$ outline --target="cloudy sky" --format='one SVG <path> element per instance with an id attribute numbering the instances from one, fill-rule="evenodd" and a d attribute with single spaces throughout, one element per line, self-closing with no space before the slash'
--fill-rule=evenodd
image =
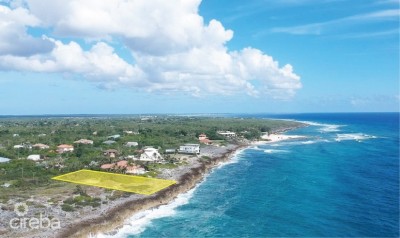
<path id="1" fill-rule="evenodd" d="M 174 0 L 115 0 L 111 1 L 81 0 L 0 0 L 0 115 L 95 113 L 159 113 L 270 112 L 274 113 L 297 112 L 399 111 L 399 0 Z"/>

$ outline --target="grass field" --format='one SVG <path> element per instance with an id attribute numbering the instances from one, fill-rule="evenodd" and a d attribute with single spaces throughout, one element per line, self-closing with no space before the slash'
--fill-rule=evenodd
<path id="1" fill-rule="evenodd" d="M 171 185 L 176 183 L 176 181 L 151 178 L 111 173 L 88 170 L 81 170 L 54 177 L 51 179 L 85 185 L 101 187 L 109 189 L 118 190 L 146 195 L 150 195 L 163 189 Z"/>

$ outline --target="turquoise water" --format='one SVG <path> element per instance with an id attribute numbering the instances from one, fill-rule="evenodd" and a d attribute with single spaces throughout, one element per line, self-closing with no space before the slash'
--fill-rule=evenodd
<path id="1" fill-rule="evenodd" d="M 254 146 L 238 153 L 232 161 L 213 170 L 204 182 L 188 193 L 182 195 L 170 205 L 135 215 L 115 237 L 202 237 L 206 236 L 235 237 L 275 236 L 362 237 L 390 237 L 399 236 L 399 114 L 387 113 L 385 114 L 318 114 L 280 115 L 275 117 L 309 122 L 311 126 L 292 131 L 288 134 L 305 135 L 306 139 Z M 260 118 L 267 115 L 255 115 Z"/>

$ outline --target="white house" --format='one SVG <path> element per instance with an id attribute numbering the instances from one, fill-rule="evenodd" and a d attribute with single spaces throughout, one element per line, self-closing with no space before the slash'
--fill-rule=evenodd
<path id="1" fill-rule="evenodd" d="M 66 152 L 70 152 L 74 151 L 74 147 L 71 145 L 66 144 L 62 144 L 58 146 L 57 147 L 57 152 L 61 154 L 62 153 Z"/>
<path id="2" fill-rule="evenodd" d="M 118 134 L 115 135 L 109 136 L 108 135 L 108 139 L 111 140 L 116 140 L 120 138 L 122 136 Z"/>
<path id="3" fill-rule="evenodd" d="M 103 144 L 111 145 L 112 144 L 117 142 L 110 140 L 106 140 L 108 141 L 104 141 Z"/>
<path id="4" fill-rule="evenodd" d="M 12 147 L 15 149 L 23 149 L 21 148 L 28 149 L 32 149 L 32 145 L 29 143 L 21 143 L 23 144 L 15 145 Z"/>
<path id="5" fill-rule="evenodd" d="M 140 132 L 130 130 L 127 130 L 123 131 L 125 134 L 130 135 L 138 135 L 139 133 Z"/>
<path id="6" fill-rule="evenodd" d="M 5 163 L 10 161 L 10 159 L 4 157 L 0 157 L 0 163 Z"/>
<path id="7" fill-rule="evenodd" d="M 34 155 L 30 155 L 26 158 L 29 160 L 35 161 L 39 161 L 41 158 L 41 156 L 37 154 L 32 154 Z"/>
<path id="8" fill-rule="evenodd" d="M 179 147 L 179 152 L 181 153 L 198 154 L 200 153 L 200 145 L 198 144 L 186 144 L 184 145 Z"/>
<path id="9" fill-rule="evenodd" d="M 167 154 L 174 154 L 176 151 L 176 149 L 166 149 L 165 152 Z"/>
<path id="10" fill-rule="evenodd" d="M 227 137 L 235 137 L 236 135 L 236 133 L 235 132 L 227 131 L 218 131 L 217 134 Z"/>
<path id="11" fill-rule="evenodd" d="M 92 140 L 85 139 L 81 139 L 79 140 L 74 142 L 74 143 L 79 144 L 87 144 L 85 145 L 91 144 L 92 146 L 93 142 Z"/>
<path id="12" fill-rule="evenodd" d="M 38 149 L 49 149 L 50 147 L 48 145 L 39 143 L 37 144 L 35 144 L 31 147 Z"/>
<path id="13" fill-rule="evenodd" d="M 124 145 L 127 147 L 133 147 L 138 146 L 138 142 L 128 142 Z"/>
<path id="14" fill-rule="evenodd" d="M 152 147 L 149 147 L 145 148 L 143 153 L 141 155 L 139 159 L 141 161 L 155 161 L 163 159 L 161 155 L 159 154 L 158 150 Z"/>
<path id="15" fill-rule="evenodd" d="M 134 160 L 137 158 L 133 155 L 128 155 L 123 158 L 128 159 Z"/>

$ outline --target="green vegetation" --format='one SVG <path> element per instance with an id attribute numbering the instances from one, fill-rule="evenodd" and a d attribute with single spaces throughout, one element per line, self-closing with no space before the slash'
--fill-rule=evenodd
<path id="1" fill-rule="evenodd" d="M 73 206 L 69 204 L 62 204 L 61 207 L 62 210 L 67 212 L 71 212 L 75 210 Z"/>
<path id="2" fill-rule="evenodd" d="M 218 140 L 220 145 L 247 139 L 257 139 L 262 133 L 295 126 L 299 123 L 286 121 L 257 119 L 194 117 L 160 116 L 153 116 L 144 118 L 139 117 L 81 118 L 24 118 L 0 119 L 0 157 L 11 158 L 9 162 L 0 164 L 0 194 L 13 194 L 13 190 L 32 192 L 36 189 L 49 188 L 62 190 L 65 185 L 50 179 L 58 175 L 82 169 L 100 170 L 100 166 L 105 163 L 117 162 L 119 158 L 129 155 L 139 156 L 141 147 L 152 146 L 159 149 L 160 153 L 169 148 L 176 148 L 185 143 L 198 143 L 198 135 L 205 132 L 211 140 Z M 169 155 L 165 155 L 165 164 L 140 163 L 149 172 L 143 176 L 156 176 L 159 168 L 173 168 L 179 162 Z M 69 144 L 74 145 L 74 152 L 60 154 L 56 152 L 57 146 L 61 144 Z M 239 136 L 232 139 L 225 138 L 217 133 L 217 131 L 233 131 Z M 115 158 L 106 157 L 103 152 L 108 149 L 116 149 L 119 153 Z M 39 154 L 43 159 L 37 163 L 26 159 L 30 154 Z M 122 136 L 109 145 L 102 143 L 110 139 L 109 136 L 118 134 Z M 80 139 L 86 139 L 93 140 L 93 145 L 73 144 Z M 31 148 L 30 146 L 39 143 L 49 145 L 48 149 Z M 125 147 L 125 142 L 138 142 L 138 147 Z M 21 145 L 26 148 L 15 149 L 14 145 Z M 3 195 L 0 199 L 6 200 L 9 196 Z M 77 193 L 81 196 L 85 197 L 85 194 Z M 70 209 L 66 205 L 63 209 Z M 88 201 L 84 199 L 86 205 Z"/>
<path id="3" fill-rule="evenodd" d="M 72 206 L 89 206 L 96 207 L 100 206 L 101 199 L 99 198 L 94 198 L 87 195 L 77 195 L 79 196 L 74 196 L 76 197 L 66 199 L 63 203 Z"/>

